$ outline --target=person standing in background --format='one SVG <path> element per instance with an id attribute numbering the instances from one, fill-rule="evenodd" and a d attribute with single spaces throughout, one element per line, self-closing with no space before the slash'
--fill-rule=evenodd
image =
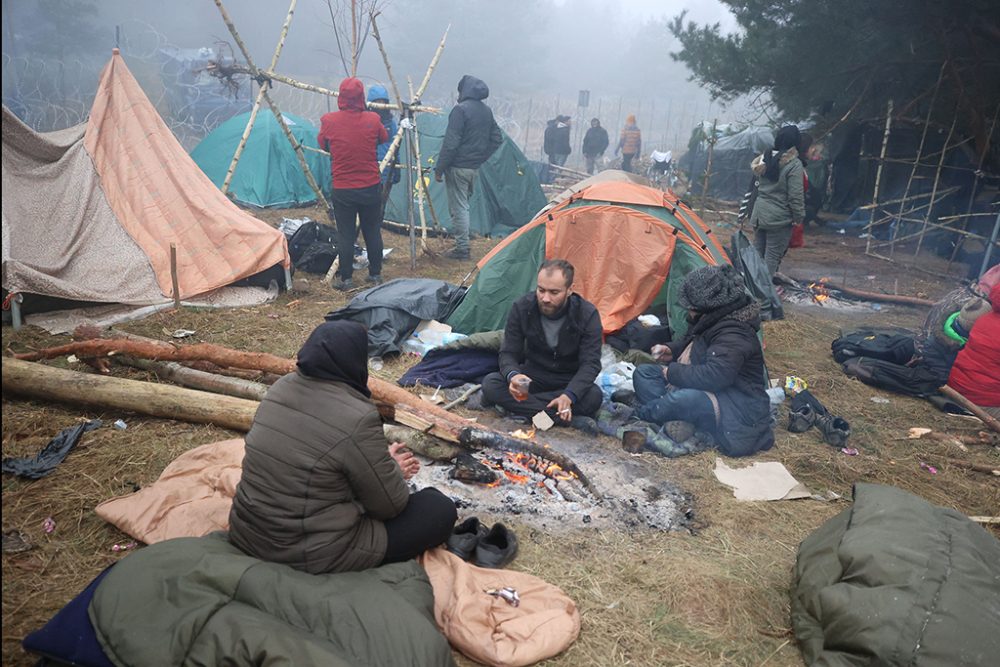
<path id="1" fill-rule="evenodd" d="M 606 129 L 601 126 L 599 119 L 593 118 L 591 122 L 591 126 L 587 131 L 583 140 L 582 151 L 586 161 L 586 169 L 588 174 L 594 174 L 597 159 L 603 156 L 604 153 L 609 145 L 609 138 Z"/>
<path id="2" fill-rule="evenodd" d="M 800 133 L 795 125 L 781 127 L 775 137 L 774 146 L 752 161 L 751 168 L 757 179 L 757 192 L 750 218 L 750 222 L 755 231 L 754 244 L 758 252 L 764 260 L 772 277 L 778 269 L 791 239 L 793 224 L 802 222 L 805 214 L 803 168 L 798 152 Z"/>
<path id="3" fill-rule="evenodd" d="M 548 155 L 549 163 L 559 166 L 564 166 L 571 152 L 570 133 L 570 116 L 558 115 L 548 122 L 544 135 L 544 152 Z"/>
<path id="4" fill-rule="evenodd" d="M 317 143 L 331 154 L 332 192 L 332 211 L 338 231 L 338 252 L 340 256 L 338 275 L 333 287 L 343 292 L 352 289 L 353 258 L 359 220 L 369 259 L 369 283 L 380 284 L 383 248 L 381 232 L 382 213 L 381 190 L 381 178 L 376 157 L 378 145 L 389 141 L 388 134 L 378 114 L 366 110 L 364 85 L 358 78 L 350 77 L 340 83 L 337 112 L 323 114 Z"/>
<path id="5" fill-rule="evenodd" d="M 626 120 L 626 124 L 621 133 L 620 139 L 615 151 L 615 155 L 622 154 L 622 170 L 628 172 L 632 172 L 632 161 L 641 151 L 642 142 L 641 133 L 636 123 L 636 119 L 635 115 L 629 115 Z"/>
<path id="6" fill-rule="evenodd" d="M 388 135 L 388 141 L 378 144 L 376 151 L 376 159 L 380 165 L 385 157 L 398 130 L 398 126 L 390 109 L 378 109 L 374 111 L 379 115 Z M 384 216 L 384 209 L 391 192 L 392 186 L 400 181 L 400 175 L 397 166 L 396 155 L 382 173 L 381 180 L 381 202 Z M 369 103 L 389 103 L 388 91 L 383 85 L 375 84 L 369 88 L 367 98 Z"/>
<path id="7" fill-rule="evenodd" d="M 469 235 L 469 206 L 478 170 L 502 144 L 503 136 L 490 108 L 482 102 L 489 96 L 489 88 L 482 80 L 470 75 L 463 75 L 458 84 L 458 102 L 450 112 L 447 128 L 435 169 L 436 182 L 445 182 L 452 225 L 451 232 L 455 239 L 455 247 L 444 255 L 452 259 L 466 259 L 470 258 Z"/>

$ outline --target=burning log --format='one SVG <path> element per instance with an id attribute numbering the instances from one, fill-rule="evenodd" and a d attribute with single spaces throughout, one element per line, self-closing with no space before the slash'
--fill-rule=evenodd
<path id="1" fill-rule="evenodd" d="M 491 485 L 496 483 L 499 478 L 496 472 L 476 459 L 468 453 L 460 453 L 456 459 L 455 464 L 448 476 L 454 479 L 465 482 Z"/>
<path id="2" fill-rule="evenodd" d="M 831 284 L 828 277 L 813 281 L 787 276 L 779 272 L 775 274 L 775 278 L 788 284 L 800 288 L 804 285 L 809 285 L 809 288 L 819 287 L 825 290 L 834 290 L 849 296 L 870 301 L 891 303 L 914 306 L 931 307 L 935 305 L 934 301 L 922 298 L 902 295 L 891 295 L 845 287 Z"/>
<path id="3" fill-rule="evenodd" d="M 578 478 L 583 486 L 596 497 L 602 496 L 575 463 L 566 456 L 548 447 L 529 440 L 516 438 L 479 426 L 473 426 L 450 414 L 445 418 L 428 414 L 426 410 L 409 406 L 397 405 L 395 413 L 396 421 L 431 435 L 475 449 L 489 448 L 501 451 L 520 452 L 533 456 L 560 467 Z"/>
<path id="4" fill-rule="evenodd" d="M 383 431 L 388 440 L 394 442 L 403 442 L 409 449 L 422 456 L 437 461 L 452 461 L 464 451 L 461 447 L 408 427 L 394 424 L 383 424 Z"/>

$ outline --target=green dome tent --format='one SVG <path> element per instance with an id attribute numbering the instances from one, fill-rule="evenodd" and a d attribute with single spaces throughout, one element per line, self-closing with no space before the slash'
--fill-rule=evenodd
<path id="1" fill-rule="evenodd" d="M 312 204 L 317 200 L 303 173 L 296 155 L 273 114 L 269 112 L 260 112 L 257 118 L 230 184 L 230 192 L 239 204 L 255 207 L 290 207 Z M 228 169 L 249 119 L 249 113 L 242 113 L 230 118 L 205 137 L 191 153 L 191 157 L 216 186 L 221 188 Z M 282 114 L 295 139 L 304 146 L 317 148 L 317 128 L 307 120 L 291 114 Z M 313 175 L 325 194 L 329 197 L 331 178 L 329 157 L 313 151 L 305 151 L 306 160 Z"/>
<path id="2" fill-rule="evenodd" d="M 528 159 L 505 133 L 503 142 L 490 159 L 480 167 L 470 205 L 470 233 L 486 236 L 506 236 L 528 222 L 547 201 Z M 423 168 L 432 170 L 436 163 L 447 125 L 447 116 L 424 113 L 416 117 Z M 407 225 L 407 199 L 406 175 L 403 171 L 401 181 L 395 185 L 386 206 L 385 220 Z M 444 229 L 450 229 L 451 223 L 444 183 L 437 182 L 429 171 L 425 178 L 433 209 Z M 399 164 L 406 165 L 406 143 L 405 136 L 399 150 Z M 416 208 L 416 183 L 414 183 L 413 202 Z M 414 209 L 415 219 L 419 225 L 418 213 Z"/>
<path id="3" fill-rule="evenodd" d="M 677 337 L 686 331 L 685 309 L 678 304 L 678 290 L 687 274 L 700 267 L 730 263 L 720 243 L 700 218 L 674 195 L 648 186 L 644 180 L 619 171 L 605 171 L 580 183 L 564 193 L 526 225 L 499 244 L 478 263 L 479 273 L 460 305 L 447 321 L 455 331 L 467 334 L 502 329 L 512 301 L 535 288 L 538 267 L 544 259 L 568 259 L 577 269 L 573 289 L 598 307 L 605 333 L 614 332 L 650 308 L 667 313 L 669 324 Z"/>

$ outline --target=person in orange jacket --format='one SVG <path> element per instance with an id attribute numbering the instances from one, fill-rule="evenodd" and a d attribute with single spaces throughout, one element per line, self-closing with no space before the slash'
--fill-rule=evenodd
<path id="1" fill-rule="evenodd" d="M 635 115 L 629 115 L 626 120 L 626 124 L 621 133 L 620 139 L 615 151 L 615 155 L 622 154 L 622 170 L 628 172 L 632 172 L 632 161 L 641 151 L 642 142 L 641 133 L 636 123 L 636 119 Z"/>

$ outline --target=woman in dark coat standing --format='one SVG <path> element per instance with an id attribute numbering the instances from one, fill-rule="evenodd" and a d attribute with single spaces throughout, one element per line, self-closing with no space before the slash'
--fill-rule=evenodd
<path id="1" fill-rule="evenodd" d="M 386 563 L 404 561 L 446 541 L 457 517 L 455 503 L 432 487 L 410 494 L 405 480 L 417 473 L 420 463 L 398 443 L 388 444 L 383 434 L 381 418 L 369 397 L 367 363 L 367 337 L 365 327 L 352 321 L 326 322 L 315 329 L 298 353 L 297 371 L 281 378 L 266 393 L 247 436 L 243 471 L 230 514 L 230 541 L 251 556 L 316 574 L 367 569 Z"/>
<path id="2" fill-rule="evenodd" d="M 777 271 L 781 261 L 788 249 L 792 234 L 792 226 L 803 221 L 805 214 L 803 168 L 797 148 L 800 141 L 800 132 L 796 126 L 790 125 L 781 128 L 775 136 L 774 147 L 752 161 L 751 168 L 756 177 L 757 193 L 749 221 L 755 230 L 754 245 L 765 262 L 771 275 Z"/>

